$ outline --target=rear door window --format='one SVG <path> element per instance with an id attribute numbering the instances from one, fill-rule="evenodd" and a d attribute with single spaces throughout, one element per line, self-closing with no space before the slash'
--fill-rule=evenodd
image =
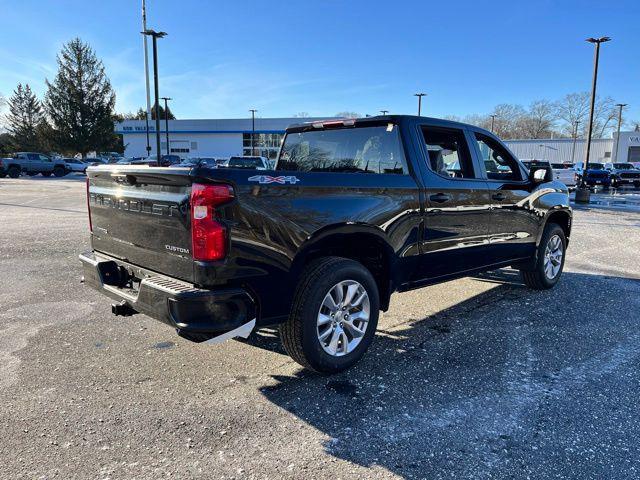
<path id="1" fill-rule="evenodd" d="M 437 174 L 452 179 L 465 179 L 476 178 L 471 157 L 466 139 L 464 133 L 461 129 L 434 127 L 426 126 L 422 128 L 422 132 L 428 157 L 428 165 L 431 170 Z"/>

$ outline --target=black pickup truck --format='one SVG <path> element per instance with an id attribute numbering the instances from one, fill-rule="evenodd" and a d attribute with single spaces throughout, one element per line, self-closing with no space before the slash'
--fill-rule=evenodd
<path id="1" fill-rule="evenodd" d="M 487 131 L 469 125 L 423 117 L 381 116 L 361 119 L 317 122 L 288 127 L 274 171 L 201 167 L 96 166 L 88 168 L 87 189 L 92 251 L 81 255 L 85 282 L 117 301 L 111 307 L 116 316 L 144 313 L 177 329 L 177 334 L 192 341 L 213 343 L 231 337 L 246 337 L 256 328 L 278 324 L 285 349 L 302 366 L 328 374 L 348 368 L 361 358 L 374 337 L 380 310 L 388 310 L 391 294 L 509 265 L 520 270 L 525 284 L 536 289 L 553 288 L 561 276 L 573 217 L 565 184 L 553 181 L 549 168 L 525 168 L 499 139 Z"/>

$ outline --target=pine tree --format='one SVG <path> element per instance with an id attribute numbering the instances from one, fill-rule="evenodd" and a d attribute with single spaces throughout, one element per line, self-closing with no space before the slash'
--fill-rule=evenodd
<path id="1" fill-rule="evenodd" d="M 19 84 L 8 102 L 9 112 L 6 116 L 7 124 L 7 130 L 11 134 L 12 140 L 13 148 L 17 150 L 36 150 L 38 147 L 38 138 L 37 127 L 43 120 L 43 114 L 42 107 L 40 102 L 32 91 L 28 84 Z"/>
<path id="2" fill-rule="evenodd" d="M 143 108 L 139 108 L 135 115 L 134 119 L 143 120 L 145 119 L 145 111 Z M 165 120 L 165 111 L 164 107 L 160 104 L 159 109 L 160 120 Z M 168 117 L 169 120 L 175 120 L 176 118 L 172 112 L 170 106 L 167 107 Z M 155 102 L 151 109 L 151 116 L 150 120 L 155 120 L 156 116 L 155 115 L 156 110 L 155 107 Z"/>
<path id="3" fill-rule="evenodd" d="M 65 44 L 57 58 L 58 72 L 53 82 L 46 81 L 48 89 L 45 99 L 45 109 L 52 123 L 54 143 L 59 150 L 80 152 L 84 157 L 88 152 L 107 149 L 113 144 L 114 138 L 113 114 L 115 103 L 115 94 L 105 73 L 103 65 L 89 45 L 76 38 Z"/>

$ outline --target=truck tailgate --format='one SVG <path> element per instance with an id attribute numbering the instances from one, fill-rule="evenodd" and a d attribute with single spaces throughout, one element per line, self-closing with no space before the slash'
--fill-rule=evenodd
<path id="1" fill-rule="evenodd" d="M 190 169 L 178 167 L 171 168 L 138 166 L 125 166 L 119 167 L 101 166 L 88 169 L 87 174 L 88 199 L 92 229 L 92 245 L 95 250 L 143 267 L 187 281 L 192 282 L 194 276 L 191 243 L 189 200 L 191 190 Z"/>

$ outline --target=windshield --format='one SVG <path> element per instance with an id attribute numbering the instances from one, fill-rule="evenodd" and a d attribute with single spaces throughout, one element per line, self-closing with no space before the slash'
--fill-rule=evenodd
<path id="1" fill-rule="evenodd" d="M 287 134 L 284 141 L 276 168 L 281 170 L 320 172 L 367 173 L 406 173 L 405 164 L 399 137 L 398 126 L 391 124 L 384 126 L 349 128 L 309 131 Z"/>
<path id="2" fill-rule="evenodd" d="M 600 163 L 596 163 L 590 162 L 588 165 L 588 169 L 591 170 L 600 170 L 604 169 L 604 164 Z"/>
<path id="3" fill-rule="evenodd" d="M 633 169 L 635 168 L 634 165 L 633 165 L 629 163 L 614 163 L 613 166 L 615 169 L 626 170 Z"/>
<path id="4" fill-rule="evenodd" d="M 244 157 L 231 157 L 227 165 L 228 167 L 235 168 L 252 168 L 263 167 L 262 161 L 260 158 Z"/>

